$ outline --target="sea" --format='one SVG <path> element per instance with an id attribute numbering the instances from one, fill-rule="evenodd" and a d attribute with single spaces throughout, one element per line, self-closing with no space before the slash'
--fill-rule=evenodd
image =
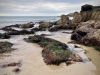
<path id="1" fill-rule="evenodd" d="M 59 20 L 60 18 L 60 16 L 0 16 L 0 28 L 4 27 L 5 26 L 17 24 L 22 24 L 30 22 L 34 22 L 32 23 L 43 21 L 50 21 L 50 22 Z"/>

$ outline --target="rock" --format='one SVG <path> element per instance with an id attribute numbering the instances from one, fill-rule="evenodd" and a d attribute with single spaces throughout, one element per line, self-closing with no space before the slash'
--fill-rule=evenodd
<path id="1" fill-rule="evenodd" d="M 30 28 L 34 27 L 34 24 L 32 23 L 29 23 L 25 24 L 19 25 L 19 28 Z"/>
<path id="2" fill-rule="evenodd" d="M 52 26 L 53 25 L 49 22 L 42 22 L 44 23 L 40 23 L 39 28 L 48 28 Z"/>
<path id="3" fill-rule="evenodd" d="M 83 12 L 80 12 L 80 13 L 82 17 L 82 22 L 87 22 L 85 21 L 91 20 L 92 12 L 93 11 L 87 11 Z"/>
<path id="4" fill-rule="evenodd" d="M 61 22 L 65 24 L 68 24 L 69 22 L 69 17 L 67 17 L 67 16 L 63 14 L 62 16 L 61 14 Z"/>
<path id="5" fill-rule="evenodd" d="M 85 22 L 81 22 L 79 25 L 78 27 L 77 25 L 76 32 L 81 32 L 88 33 L 94 30 L 94 27 L 96 22 L 93 20 L 92 20 Z M 98 25 L 98 24 L 97 23 L 97 25 Z"/>
<path id="6" fill-rule="evenodd" d="M 73 54 L 68 50 L 67 49 L 68 46 L 64 43 L 58 41 L 50 38 L 47 38 L 41 35 L 33 35 L 35 36 L 30 36 L 24 40 L 26 40 L 26 41 L 34 43 L 38 43 L 40 46 L 44 48 L 42 51 L 42 57 L 44 58 L 44 62 L 48 65 L 49 64 L 50 65 L 51 64 L 58 65 L 63 62 L 65 62 L 70 55 L 71 54 Z"/>
<path id="7" fill-rule="evenodd" d="M 99 35 L 100 31 L 100 21 L 91 20 L 89 21 L 80 23 L 80 24 L 76 29 L 72 35 L 71 38 L 72 40 L 76 40 L 78 42 L 76 43 L 81 43 L 87 46 L 87 45 L 91 46 L 95 46 L 99 47 L 100 45 L 100 38 L 99 40 L 100 36 L 100 33 Z"/>
<path id="8" fill-rule="evenodd" d="M 91 45 L 96 46 L 100 46 L 100 29 L 96 29 L 98 30 L 95 30 L 89 33 L 84 37 L 83 36 L 81 43 L 82 41 L 84 45 Z"/>
<path id="9" fill-rule="evenodd" d="M 72 32 L 71 32 L 63 32 L 61 33 L 72 34 Z"/>
<path id="10" fill-rule="evenodd" d="M 44 28 L 40 28 L 37 27 L 32 29 L 30 30 L 35 32 L 38 31 L 46 31 L 46 29 Z"/>
<path id="11" fill-rule="evenodd" d="M 88 4 L 84 4 L 86 5 L 81 6 L 81 11 L 91 11 L 93 8 L 93 6 Z"/>
<path id="12" fill-rule="evenodd" d="M 66 62 L 67 65 L 72 64 L 75 62 L 82 62 L 82 58 L 77 54 L 71 54 Z"/>
<path id="13" fill-rule="evenodd" d="M 76 26 L 66 25 L 61 25 L 63 26 L 57 25 L 56 26 L 49 28 L 48 31 L 52 32 L 57 31 L 62 29 L 64 30 L 68 29 L 66 30 L 75 30 L 76 28 Z"/>
<path id="14" fill-rule="evenodd" d="M 15 30 L 10 27 L 6 26 L 2 28 L 1 29 L 1 30 L 8 31 L 13 31 Z"/>
<path id="15" fill-rule="evenodd" d="M 62 16 L 61 14 L 61 19 L 56 22 L 58 26 L 59 25 L 61 26 L 64 25 L 71 23 L 70 22 L 69 17 L 67 17 L 67 16 L 63 14 Z"/>
<path id="16" fill-rule="evenodd" d="M 72 20 L 72 24 L 75 25 L 77 25 L 74 23 L 78 23 L 77 24 L 81 22 L 82 20 L 82 18 L 81 13 L 80 15 L 77 11 L 76 13 L 75 11 L 74 16 Z"/>
<path id="17" fill-rule="evenodd" d="M 5 34 L 1 34 L 0 38 L 3 39 L 9 39 L 10 37 L 11 36 L 7 33 L 3 33 Z"/>
<path id="18" fill-rule="evenodd" d="M 81 35 L 77 33 L 73 33 L 71 36 L 71 40 L 73 40 L 80 41 L 81 39 Z"/>
<path id="19" fill-rule="evenodd" d="M 56 27 L 52 27 L 47 30 L 51 32 L 58 31 L 58 28 Z"/>
<path id="20" fill-rule="evenodd" d="M 12 70 L 13 72 L 17 73 L 21 71 L 19 68 L 16 68 Z"/>

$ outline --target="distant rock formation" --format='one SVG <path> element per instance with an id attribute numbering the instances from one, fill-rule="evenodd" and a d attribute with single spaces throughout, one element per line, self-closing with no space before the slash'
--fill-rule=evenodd
<path id="1" fill-rule="evenodd" d="M 86 4 L 87 5 L 83 5 L 81 8 L 81 9 L 80 13 L 76 12 L 75 11 L 74 16 L 72 22 L 73 25 L 77 25 L 82 22 L 85 22 L 89 20 L 97 20 L 95 21 L 100 20 L 100 6 L 94 6 Z"/>

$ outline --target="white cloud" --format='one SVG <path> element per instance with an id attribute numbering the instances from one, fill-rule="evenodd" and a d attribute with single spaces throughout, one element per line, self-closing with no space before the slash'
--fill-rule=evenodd
<path id="1" fill-rule="evenodd" d="M 96 5 L 99 3 L 94 1 L 95 0 L 88 0 L 87 2 L 76 4 L 78 3 L 72 4 L 74 3 L 65 3 L 61 2 L 63 3 L 57 2 L 52 3 L 54 2 L 44 2 L 41 0 L 41 2 L 33 3 L 28 2 L 26 3 L 20 3 L 12 2 L 14 3 L 10 2 L 3 2 L 3 0 L 0 4 L 0 6 L 1 12 L 0 10 L 0 15 L 3 14 L 14 14 L 19 15 L 17 14 L 22 15 L 24 15 L 22 14 L 29 15 L 27 14 L 31 15 L 29 14 L 34 15 L 57 15 L 66 14 L 71 12 L 78 11 L 80 10 L 82 5 L 87 4 L 91 4 Z M 98 1 L 100 0 L 96 0 Z"/>

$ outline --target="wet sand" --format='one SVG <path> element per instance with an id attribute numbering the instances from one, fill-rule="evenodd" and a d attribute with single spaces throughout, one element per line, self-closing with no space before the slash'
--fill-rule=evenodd
<path id="1" fill-rule="evenodd" d="M 100 52 L 96 51 L 93 47 L 82 46 L 83 49 L 86 50 L 86 54 L 88 58 L 90 58 L 94 65 L 96 66 L 97 70 L 96 71 L 92 71 L 97 75 L 100 75 Z"/>
<path id="2" fill-rule="evenodd" d="M 78 62 L 74 64 L 68 66 L 67 67 L 65 63 L 63 63 L 59 66 L 51 65 L 46 65 L 43 60 L 41 53 L 42 49 L 39 45 L 31 43 L 28 43 L 23 40 L 23 38 L 30 36 L 28 35 L 22 35 L 18 36 L 14 36 L 6 41 L 10 41 L 10 42 L 14 43 L 14 46 L 12 47 L 17 48 L 16 50 L 11 53 L 8 54 L 11 56 L 7 57 L 6 57 L 2 59 L 0 59 L 0 65 L 1 65 L 8 62 L 17 62 L 21 60 L 22 62 L 22 66 L 18 68 L 22 69 L 20 70 L 22 71 L 17 74 L 19 75 L 95 75 L 94 70 L 96 70 L 96 66 L 94 64 L 93 65 L 91 61 L 82 62 Z M 70 38 L 71 34 L 66 34 L 61 32 L 63 31 L 56 32 L 52 32 L 52 33 L 45 31 L 47 32 L 38 32 L 35 34 L 40 34 L 44 33 L 46 34 L 50 34 L 53 36 L 48 36 L 49 38 L 53 38 L 59 41 L 66 43 L 70 41 Z M 0 75 L 5 75 L 3 74 L 12 75 L 16 75 L 16 73 L 12 72 L 13 69 L 17 67 L 8 67 L 6 68 L 0 68 Z"/>

